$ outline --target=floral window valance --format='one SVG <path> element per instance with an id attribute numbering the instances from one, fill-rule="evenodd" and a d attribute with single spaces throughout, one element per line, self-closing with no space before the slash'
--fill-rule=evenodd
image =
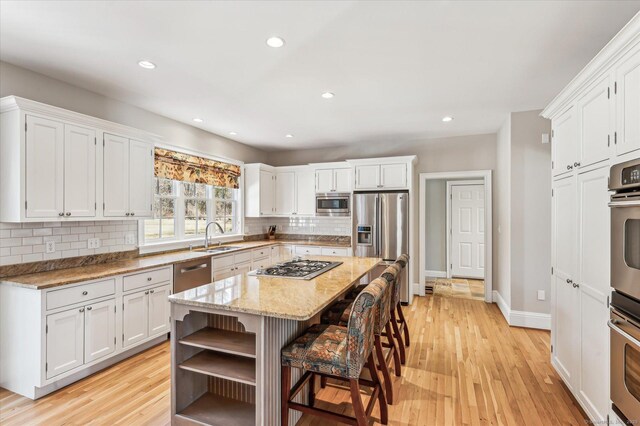
<path id="1" fill-rule="evenodd" d="M 155 155 L 154 168 L 156 177 L 189 182 L 202 183 L 220 187 L 232 188 L 235 189 L 239 188 L 239 178 L 241 175 L 241 170 L 240 166 L 187 154 L 160 148 L 155 148 Z"/>

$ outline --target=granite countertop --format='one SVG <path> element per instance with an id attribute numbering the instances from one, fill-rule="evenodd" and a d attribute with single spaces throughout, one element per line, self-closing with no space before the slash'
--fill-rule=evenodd
<path id="1" fill-rule="evenodd" d="M 239 241 L 221 245 L 238 247 L 238 249 L 214 254 L 208 253 L 202 249 L 196 249 L 192 251 L 184 250 L 154 255 L 150 255 L 117 261 L 86 266 L 62 269 L 0 278 L 0 283 L 38 290 L 129 273 L 169 265 L 180 262 L 209 257 L 216 257 L 266 246 L 291 244 L 296 245 L 302 245 L 342 247 L 350 247 L 350 244 L 328 241 L 290 240 L 260 240 L 256 241 Z"/>
<path id="2" fill-rule="evenodd" d="M 245 273 L 224 279 L 169 296 L 170 302 L 182 305 L 237 312 L 302 321 L 306 321 L 319 313 L 382 261 L 377 258 L 337 257 L 318 256 L 319 259 L 344 262 L 340 265 L 311 280 L 304 280 L 275 277 L 256 276 Z"/>

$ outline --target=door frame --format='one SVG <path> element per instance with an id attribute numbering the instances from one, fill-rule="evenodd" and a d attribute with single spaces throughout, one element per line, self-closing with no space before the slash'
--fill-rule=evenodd
<path id="1" fill-rule="evenodd" d="M 451 248 L 452 226 L 452 221 L 451 217 L 452 213 L 452 204 L 451 193 L 453 186 L 464 185 L 484 185 L 484 180 L 452 180 L 446 182 L 446 208 L 445 212 L 446 218 L 446 268 L 447 278 L 452 278 L 451 261 L 452 255 Z M 485 229 L 485 245 L 486 243 L 486 231 Z M 486 270 L 486 258 L 485 260 L 485 272 Z"/>
<path id="2" fill-rule="evenodd" d="M 426 238 L 425 234 L 426 222 L 425 196 L 426 184 L 428 180 L 444 180 L 459 179 L 480 180 L 484 183 L 485 197 L 485 302 L 492 303 L 493 276 L 492 239 L 493 235 L 492 204 L 492 170 L 478 170 L 474 171 L 443 172 L 427 173 L 420 173 L 419 178 L 419 272 L 420 279 L 418 295 L 425 296 L 425 264 Z"/>

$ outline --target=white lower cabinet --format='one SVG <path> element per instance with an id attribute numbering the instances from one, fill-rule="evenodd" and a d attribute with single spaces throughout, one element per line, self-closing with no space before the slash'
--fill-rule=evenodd
<path id="1" fill-rule="evenodd" d="M 46 316 L 46 361 L 45 370 L 47 379 L 54 377 L 80 366 L 84 363 L 84 307 L 67 310 Z"/>
<path id="2" fill-rule="evenodd" d="M 170 330 L 170 305 L 167 301 L 171 291 L 170 285 L 156 288 L 150 290 L 149 297 L 149 304 L 148 323 L 149 337 L 163 333 L 168 333 Z"/>
<path id="3" fill-rule="evenodd" d="M 130 346 L 155 335 L 168 332 L 170 324 L 169 319 L 169 307 L 167 298 L 171 293 L 171 286 L 166 285 L 164 286 L 148 289 L 123 296 L 123 333 L 122 338 L 124 347 Z"/>
<path id="4" fill-rule="evenodd" d="M 116 351 L 116 310 L 115 299 L 112 299 L 86 306 L 84 314 L 84 362 L 88 363 L 106 356 Z"/>

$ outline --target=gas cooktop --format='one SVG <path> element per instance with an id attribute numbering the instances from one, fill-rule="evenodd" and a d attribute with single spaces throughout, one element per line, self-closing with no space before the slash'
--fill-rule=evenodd
<path id="1" fill-rule="evenodd" d="M 267 268 L 259 269 L 254 272 L 254 275 L 261 276 L 266 276 L 310 280 L 342 264 L 342 262 L 335 262 L 316 260 L 298 258 L 294 258 L 293 260 L 271 266 Z"/>

